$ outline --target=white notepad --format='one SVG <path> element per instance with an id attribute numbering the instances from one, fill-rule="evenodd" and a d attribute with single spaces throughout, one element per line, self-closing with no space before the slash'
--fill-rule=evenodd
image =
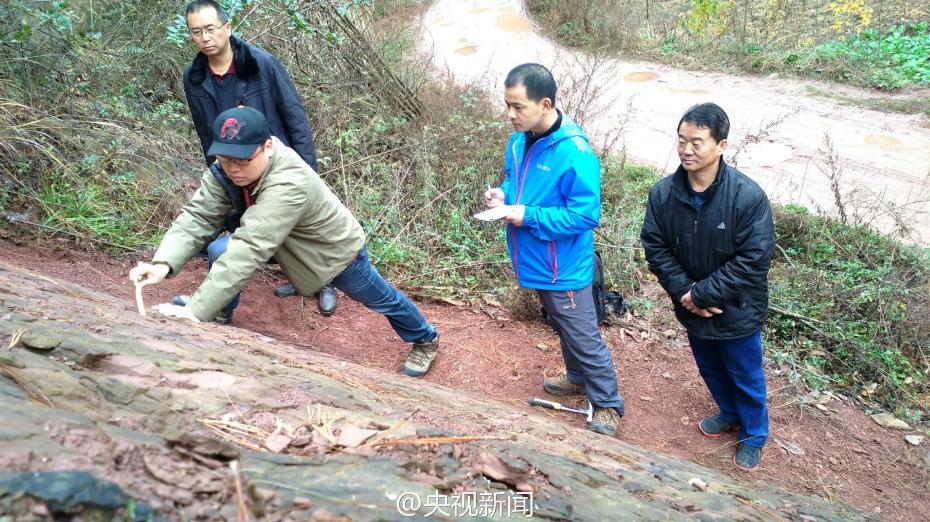
<path id="1" fill-rule="evenodd" d="M 512 207 L 509 205 L 499 205 L 501 206 L 494 207 L 473 215 L 473 218 L 484 221 L 493 221 L 498 220 L 508 215 L 512 212 Z"/>

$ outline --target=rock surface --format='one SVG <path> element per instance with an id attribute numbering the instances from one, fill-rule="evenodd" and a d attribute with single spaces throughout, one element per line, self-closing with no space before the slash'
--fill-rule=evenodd
<path id="1" fill-rule="evenodd" d="M 791 519 L 846 520 L 863 518 L 859 511 L 773 488 L 754 489 L 715 472 L 586 431 L 569 429 L 546 417 L 450 389 L 346 363 L 237 329 L 216 325 L 183 323 L 152 315 L 140 318 L 132 304 L 0 263 L 0 327 L 4 348 L 17 333 L 60 340 L 57 348 L 37 350 L 20 343 L 0 353 L 0 383 L 0 484 L 15 484 L 23 472 L 84 471 L 118 486 L 129 498 L 141 499 L 163 519 L 235 519 L 240 508 L 266 520 L 391 520 L 401 518 L 401 508 L 421 518 L 499 519 L 532 508 L 532 518 L 554 520 L 686 519 L 769 520 Z M 49 510 L 41 499 L 0 487 L 0 513 L 36 517 Z M 50 408 L 31 399 L 32 386 L 53 404 Z M 481 512 L 477 503 L 493 498 L 498 506 Z M 267 450 L 268 439 L 278 452 Z"/>

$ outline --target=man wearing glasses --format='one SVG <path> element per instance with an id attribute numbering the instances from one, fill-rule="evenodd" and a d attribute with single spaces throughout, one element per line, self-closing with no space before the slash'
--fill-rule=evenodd
<path id="1" fill-rule="evenodd" d="M 209 167 L 215 158 L 207 151 L 213 139 L 211 125 L 220 112 L 240 105 L 252 107 L 262 112 L 273 135 L 296 152 L 313 170 L 317 168 L 316 157 L 307 115 L 291 78 L 277 59 L 272 55 L 232 35 L 228 14 L 214 0 L 196 0 L 187 5 L 186 17 L 189 34 L 200 52 L 184 71 L 184 85 L 188 106 Z M 321 288 L 318 304 L 322 315 L 333 315 L 337 304 L 337 294 L 331 286 Z M 212 240 L 207 249 L 208 261 L 211 265 L 226 249 L 228 235 Z M 238 295 L 215 319 L 220 322 L 228 323 L 238 302 Z M 232 231 L 237 226 L 240 212 L 234 209 L 222 225 L 222 229 Z M 295 288 L 291 283 L 274 290 L 279 297 L 298 295 Z M 183 304 L 184 296 L 178 296 L 176 304 Z M 216 173 L 217 179 L 222 181 L 222 177 Z"/>
<path id="2" fill-rule="evenodd" d="M 330 283 L 370 309 L 385 316 L 399 337 L 414 344 L 402 371 L 408 376 L 421 377 L 428 371 L 438 352 L 439 336 L 410 299 L 383 279 L 368 259 L 364 230 L 352 214 L 296 152 L 270 133 L 266 120 L 260 112 L 248 107 L 236 107 L 220 114 L 212 126 L 214 139 L 207 152 L 217 157 L 229 182 L 241 190 L 244 207 L 239 227 L 232 234 L 225 254 L 213 264 L 205 280 L 184 306 L 160 304 L 155 308 L 166 315 L 196 321 L 211 320 L 234 297 L 268 258 L 274 254 L 285 273 L 301 294 L 307 295 Z M 222 221 L 234 205 L 221 183 L 210 173 L 204 173 L 199 189 L 169 229 L 150 263 L 141 263 L 129 273 L 132 281 L 140 285 L 157 284 L 170 275 L 176 275 Z"/>

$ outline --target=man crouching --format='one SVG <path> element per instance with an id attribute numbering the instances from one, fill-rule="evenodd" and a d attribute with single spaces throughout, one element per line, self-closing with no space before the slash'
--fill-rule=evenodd
<path id="1" fill-rule="evenodd" d="M 220 113 L 213 124 L 213 141 L 207 154 L 216 157 L 221 171 L 233 185 L 241 189 L 241 201 L 234 202 L 210 171 L 203 176 L 200 187 L 167 232 L 150 263 L 141 263 L 130 272 L 130 278 L 139 285 L 155 284 L 177 273 L 219 226 L 237 202 L 245 207 L 239 227 L 232 235 L 226 251 L 212 266 L 205 280 L 184 305 L 162 304 L 156 308 L 167 315 L 197 321 L 210 321 L 226 307 L 258 269 L 274 256 L 287 277 L 302 295 L 311 295 L 329 283 L 372 310 L 384 315 L 402 340 L 414 343 L 404 367 L 404 374 L 418 378 L 428 371 L 438 352 L 438 332 L 426 320 L 411 300 L 383 279 L 368 259 L 364 230 L 348 209 L 296 152 L 271 135 L 265 117 L 254 108 L 236 107 Z"/>

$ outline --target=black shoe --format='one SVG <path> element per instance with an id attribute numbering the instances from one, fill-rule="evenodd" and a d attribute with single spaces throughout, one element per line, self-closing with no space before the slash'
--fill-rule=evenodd
<path id="1" fill-rule="evenodd" d="M 281 298 L 288 297 L 292 297 L 298 295 L 297 289 L 295 288 L 293 284 L 289 283 L 278 287 L 274 290 L 274 295 Z"/>
<path id="2" fill-rule="evenodd" d="M 338 296 L 336 290 L 333 286 L 325 286 L 319 291 L 318 298 L 318 309 L 323 316 L 330 316 L 335 313 L 338 301 Z"/>

